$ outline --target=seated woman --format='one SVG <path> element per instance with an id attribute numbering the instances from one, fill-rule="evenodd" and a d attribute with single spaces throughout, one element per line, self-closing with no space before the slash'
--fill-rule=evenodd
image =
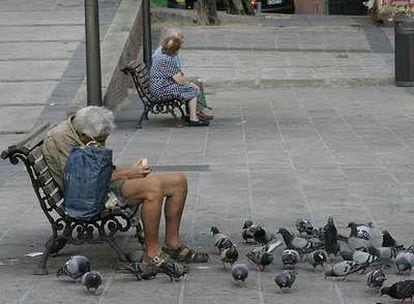
<path id="1" fill-rule="evenodd" d="M 211 120 L 215 117 L 211 113 L 212 108 L 208 106 L 205 95 L 204 84 L 200 77 L 188 77 L 189 82 L 195 84 L 199 88 L 200 92 L 197 99 L 197 114 L 200 120 Z M 181 44 L 185 43 L 184 42 L 184 37 L 183 33 L 178 29 L 174 28 L 170 28 L 165 31 L 164 37 L 176 37 L 181 40 Z M 152 56 L 153 60 L 162 53 L 162 46 L 159 46 L 154 52 Z M 178 54 L 172 58 L 176 61 L 176 64 L 182 72 L 181 64 L 181 60 Z"/>
<path id="2" fill-rule="evenodd" d="M 161 53 L 154 55 L 150 71 L 150 93 L 161 100 L 175 99 L 187 102 L 190 116 L 188 121 L 189 126 L 209 126 L 209 120 L 199 120 L 197 113 L 197 98 L 200 92 L 199 88 L 195 85 L 189 82 L 187 78 L 179 68 L 175 59 L 181 46 L 182 41 L 178 38 L 173 36 L 168 36 L 163 39 L 161 47 Z"/>

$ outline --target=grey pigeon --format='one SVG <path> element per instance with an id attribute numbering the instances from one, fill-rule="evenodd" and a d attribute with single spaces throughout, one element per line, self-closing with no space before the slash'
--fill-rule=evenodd
<path id="1" fill-rule="evenodd" d="M 248 276 L 248 267 L 244 264 L 234 264 L 231 270 L 233 279 L 237 282 L 244 282 Z"/>
<path id="2" fill-rule="evenodd" d="M 210 229 L 213 235 L 213 239 L 214 245 L 215 246 L 218 248 L 220 254 L 224 249 L 225 249 L 233 246 L 233 242 L 230 237 L 222 233 L 218 230 L 218 228 L 213 226 L 213 227 Z"/>
<path id="3" fill-rule="evenodd" d="M 226 265 L 228 264 L 232 265 L 238 260 L 239 254 L 237 249 L 235 245 L 232 245 L 231 247 L 223 249 L 220 254 L 220 259 L 223 264 L 224 268 L 227 269 Z"/>
<path id="4" fill-rule="evenodd" d="M 287 248 L 296 250 L 301 255 L 303 255 L 309 253 L 318 249 L 322 249 L 324 246 L 323 242 L 316 238 L 306 239 L 298 237 L 293 236 L 288 230 L 284 228 L 280 228 L 278 232 L 279 233 L 281 234 L 285 243 Z"/>
<path id="5" fill-rule="evenodd" d="M 76 255 L 71 257 L 68 261 L 66 261 L 65 265 L 57 271 L 57 276 L 65 275 L 68 276 L 73 279 L 77 279 L 82 277 L 85 273 L 90 271 L 91 267 L 90 261 L 87 257 L 80 255 Z"/>
<path id="6" fill-rule="evenodd" d="M 364 224 L 358 224 L 354 222 L 350 222 L 348 225 L 349 228 L 354 227 L 356 227 L 357 231 L 357 234 L 358 238 L 362 239 L 369 240 L 372 238 L 371 228 L 373 227 L 372 223 Z"/>
<path id="7" fill-rule="evenodd" d="M 310 220 L 306 218 L 301 218 L 297 220 L 296 221 L 295 225 L 300 235 L 304 234 L 308 235 L 312 235 L 314 231 L 314 227 Z"/>
<path id="8" fill-rule="evenodd" d="M 254 224 L 254 222 L 250 220 L 246 220 L 242 228 L 242 236 L 243 240 L 247 243 L 248 242 L 254 241 L 254 233 L 256 230 L 258 226 L 259 225 Z"/>
<path id="9" fill-rule="evenodd" d="M 91 271 L 86 273 L 82 276 L 81 282 L 89 292 L 90 291 L 96 292 L 96 291 L 102 283 L 103 282 L 103 278 L 101 274 L 99 272 L 95 271 Z"/>
<path id="10" fill-rule="evenodd" d="M 286 249 L 282 252 L 281 257 L 282 264 L 286 267 L 284 268 L 293 268 L 299 261 L 300 257 L 299 253 L 295 250 L 291 249 Z"/>
<path id="11" fill-rule="evenodd" d="M 380 290 L 380 294 L 383 295 L 385 294 L 395 299 L 400 299 L 404 301 L 404 300 L 409 298 L 412 301 L 409 303 L 412 303 L 414 295 L 414 280 L 403 280 L 405 281 L 400 281 L 393 284 L 392 286 L 388 287 L 384 287 Z"/>
<path id="12" fill-rule="evenodd" d="M 379 247 L 377 248 L 373 246 L 369 246 L 371 247 L 367 248 L 367 252 L 378 257 L 381 263 L 386 263 L 391 261 L 391 259 L 395 259 L 397 255 L 398 251 L 398 249 L 394 247 Z"/>
<path id="13" fill-rule="evenodd" d="M 296 275 L 294 271 L 289 270 L 285 270 L 280 273 L 281 274 L 276 275 L 274 280 L 277 286 L 280 288 L 281 292 L 283 292 L 283 288 L 291 288 L 291 287 L 295 281 L 296 277 Z"/>
<path id="14" fill-rule="evenodd" d="M 325 267 L 325 278 L 328 277 L 343 277 L 344 280 L 348 275 L 349 275 L 358 271 L 364 268 L 357 264 L 356 262 L 352 261 L 341 261 L 343 262 L 339 262 L 332 265 L 326 264 Z"/>
<path id="15" fill-rule="evenodd" d="M 308 261 L 313 267 L 314 271 L 315 271 L 317 266 L 321 266 L 323 269 L 326 262 L 327 264 L 327 253 L 323 250 L 317 250 L 308 254 Z"/>
<path id="16" fill-rule="evenodd" d="M 327 223 L 324 227 L 323 229 L 324 233 L 324 239 L 325 251 L 326 251 L 328 255 L 332 254 L 336 256 L 338 253 L 340 248 L 338 242 L 338 235 L 337 230 L 334 224 L 333 218 L 329 216 Z"/>
<path id="17" fill-rule="evenodd" d="M 375 263 L 379 262 L 379 258 L 378 257 L 367 252 L 357 250 L 357 251 L 354 252 L 353 257 L 353 261 L 357 264 L 365 269 L 366 268 L 372 264 Z"/>
<path id="18" fill-rule="evenodd" d="M 271 264 L 273 260 L 273 251 L 278 247 L 283 244 L 283 242 L 279 240 L 260 246 L 254 248 L 247 253 L 246 256 L 249 260 L 252 263 L 258 267 L 260 271 L 263 271 L 267 265 Z"/>
<path id="19" fill-rule="evenodd" d="M 386 277 L 384 271 L 381 269 L 377 269 L 368 273 L 367 279 L 367 283 L 368 287 L 373 288 L 381 288 L 387 278 Z"/>
<path id="20" fill-rule="evenodd" d="M 410 248 L 410 249 L 403 250 L 398 253 L 395 259 L 396 266 L 399 274 L 408 273 L 410 273 L 414 264 L 414 250 Z"/>
<path id="21" fill-rule="evenodd" d="M 353 222 L 350 222 L 347 226 L 351 229 L 349 237 L 347 241 L 349 246 L 354 250 L 359 250 L 367 248 L 371 246 L 372 246 L 371 241 L 371 236 L 370 227 L 368 226 L 363 225 L 359 225 Z"/>

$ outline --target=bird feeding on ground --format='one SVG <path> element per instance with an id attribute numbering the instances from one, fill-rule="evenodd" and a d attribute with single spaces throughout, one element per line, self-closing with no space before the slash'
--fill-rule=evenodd
<path id="1" fill-rule="evenodd" d="M 300 257 L 299 253 L 295 250 L 291 249 L 286 249 L 282 252 L 281 257 L 281 261 L 285 268 L 294 268 L 297 263 L 299 262 Z"/>
<path id="2" fill-rule="evenodd" d="M 325 267 L 325 278 L 330 277 L 342 277 L 345 281 L 345 278 L 349 275 L 359 271 L 364 268 L 357 264 L 356 262 L 352 261 L 342 261 L 332 265 L 326 264 Z"/>
<path id="3" fill-rule="evenodd" d="M 76 256 L 72 256 L 69 260 L 67 260 L 64 266 L 58 270 L 57 275 L 58 276 L 64 275 L 68 276 L 73 279 L 77 279 L 81 277 L 87 272 L 91 271 L 91 265 L 89 260 L 87 257 L 80 255 L 74 255 Z"/>
<path id="4" fill-rule="evenodd" d="M 213 226 L 212 228 L 211 226 L 211 231 L 213 235 L 213 239 L 215 247 L 217 247 L 219 251 L 221 261 L 223 262 L 224 268 L 226 268 L 226 264 L 231 264 L 235 263 L 238 259 L 239 256 L 238 251 L 236 247 L 230 237 L 222 233 L 217 229 L 219 228 Z"/>
<path id="5" fill-rule="evenodd" d="M 243 282 L 247 279 L 248 275 L 248 267 L 244 264 L 234 264 L 232 267 L 231 271 L 234 281 L 239 282 Z"/>
<path id="6" fill-rule="evenodd" d="M 103 282 L 103 278 L 101 274 L 99 272 L 95 271 L 92 271 L 85 273 L 82 277 L 81 281 L 82 283 L 88 291 L 96 292 L 96 291 L 102 283 Z"/>
<path id="7" fill-rule="evenodd" d="M 385 294 L 395 299 L 400 299 L 403 301 L 409 298 L 412 304 L 412 302 L 414 295 L 414 280 L 403 280 L 405 281 L 400 281 L 395 283 L 389 287 L 385 287 L 381 288 L 380 292 L 381 296 Z"/>
<path id="8" fill-rule="evenodd" d="M 411 247 L 407 249 L 399 252 L 396 257 L 395 259 L 395 263 L 398 270 L 398 274 L 401 274 L 410 273 L 414 264 L 414 249 Z"/>
<path id="9" fill-rule="evenodd" d="M 254 222 L 250 220 L 246 220 L 242 228 L 242 238 L 246 243 L 255 241 L 254 240 L 254 233 L 256 230 L 258 226 L 259 225 L 254 224 Z"/>
<path id="10" fill-rule="evenodd" d="M 276 284 L 280 289 L 283 294 L 283 288 L 291 288 L 294 282 L 295 282 L 296 276 L 295 272 L 290 270 L 285 270 L 280 273 L 281 274 L 276 275 L 274 280 Z"/>
<path id="11" fill-rule="evenodd" d="M 317 250 L 312 252 L 307 255 L 308 259 L 308 262 L 313 266 L 313 270 L 316 271 L 317 266 L 322 266 L 320 267 L 324 268 L 324 265 L 327 261 L 327 253 L 323 250 Z"/>
<path id="12" fill-rule="evenodd" d="M 273 260 L 273 252 L 275 249 L 283 244 L 283 242 L 279 240 L 262 246 L 255 247 L 246 254 L 246 256 L 249 260 L 249 261 L 258 267 L 260 271 L 263 271 L 267 265 L 271 264 Z"/>
<path id="13" fill-rule="evenodd" d="M 307 235 L 312 235 L 314 231 L 314 227 L 310 220 L 305 218 L 301 218 L 297 220 L 296 221 L 295 225 L 300 235 L 304 234 Z"/>
<path id="14" fill-rule="evenodd" d="M 373 288 L 381 288 L 384 283 L 386 279 L 386 277 L 384 271 L 381 269 L 377 269 L 368 273 L 367 278 L 367 283 L 368 287 Z"/>
<path id="15" fill-rule="evenodd" d="M 307 239 L 302 238 L 293 236 L 288 230 L 284 228 L 280 228 L 278 232 L 279 233 L 281 234 L 285 243 L 287 248 L 296 250 L 300 255 L 303 255 L 324 247 L 324 244 L 318 239 L 317 238 Z"/>

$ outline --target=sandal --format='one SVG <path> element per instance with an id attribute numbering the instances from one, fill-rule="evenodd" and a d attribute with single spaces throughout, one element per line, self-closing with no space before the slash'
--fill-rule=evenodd
<path id="1" fill-rule="evenodd" d="M 162 251 L 167 254 L 173 259 L 179 262 L 186 263 L 204 263 L 208 262 L 209 258 L 209 257 L 208 253 L 200 251 L 200 252 L 195 251 L 187 246 L 184 245 L 176 249 L 165 247 L 162 248 Z"/>

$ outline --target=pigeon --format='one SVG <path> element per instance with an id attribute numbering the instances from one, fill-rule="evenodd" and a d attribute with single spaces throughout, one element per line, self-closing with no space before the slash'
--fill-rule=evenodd
<path id="1" fill-rule="evenodd" d="M 225 249 L 233 246 L 233 242 L 230 237 L 222 233 L 218 230 L 218 228 L 213 226 L 211 229 L 210 229 L 213 235 L 213 238 L 214 244 L 218 249 L 220 254 L 224 249 Z"/>
<path id="2" fill-rule="evenodd" d="M 327 223 L 324 227 L 323 229 L 324 235 L 324 239 L 325 251 L 326 251 L 328 255 L 332 254 L 336 256 L 338 254 L 340 247 L 339 249 L 338 240 L 338 235 L 337 230 L 334 224 L 333 218 L 329 216 Z"/>
<path id="3" fill-rule="evenodd" d="M 381 269 L 377 269 L 368 273 L 367 279 L 367 283 L 368 287 L 373 288 L 379 288 L 383 285 L 385 280 L 387 279 L 383 270 Z"/>
<path id="4" fill-rule="evenodd" d="M 395 299 L 400 299 L 404 301 L 406 299 L 410 298 L 411 302 L 411 304 L 414 296 L 414 280 L 403 280 L 405 281 L 400 281 L 395 283 L 391 286 L 389 287 L 385 287 L 381 288 L 380 292 L 381 296 L 385 294 Z"/>
<path id="5" fill-rule="evenodd" d="M 382 247 L 402 247 L 401 245 L 397 245 L 397 243 L 396 241 L 387 230 L 383 230 L 385 231 L 382 231 Z"/>
<path id="6" fill-rule="evenodd" d="M 237 282 L 244 282 L 248 276 L 248 269 L 246 265 L 244 264 L 234 264 L 231 270 L 233 279 Z"/>
<path id="7" fill-rule="evenodd" d="M 274 239 L 276 237 L 273 235 L 267 234 L 264 228 L 260 226 L 257 226 L 256 229 L 253 234 L 253 237 L 256 242 L 263 245 L 268 243 Z"/>
<path id="8" fill-rule="evenodd" d="M 395 263 L 398 270 L 398 274 L 410 273 L 414 264 L 414 251 L 412 248 L 408 248 L 410 249 L 403 250 L 398 253 L 395 259 Z"/>
<path id="9" fill-rule="evenodd" d="M 280 289 L 283 294 L 283 288 L 291 288 L 296 278 L 296 275 L 294 271 L 289 270 L 285 270 L 280 273 L 281 274 L 276 275 L 276 276 L 274 280 L 276 284 Z"/>
<path id="10" fill-rule="evenodd" d="M 398 251 L 396 248 L 392 247 L 379 247 L 377 248 L 373 246 L 371 246 L 367 248 L 367 252 L 379 258 L 380 262 L 383 263 L 389 262 L 392 259 L 396 258 Z"/>
<path id="11" fill-rule="evenodd" d="M 89 271 L 91 272 L 87 272 L 82 276 L 81 281 L 83 286 L 84 285 L 87 290 L 87 291 L 91 291 L 96 292 L 96 291 L 102 283 L 103 282 L 103 278 L 101 274 L 99 272 L 95 271 Z"/>
<path id="12" fill-rule="evenodd" d="M 357 264 L 356 262 L 352 261 L 341 261 L 343 262 L 339 262 L 332 265 L 326 264 L 325 267 L 325 278 L 328 277 L 343 277 L 344 280 L 348 275 L 349 275 L 358 271 L 364 268 Z"/>
<path id="13" fill-rule="evenodd" d="M 308 261 L 313 267 L 314 271 L 316 271 L 316 267 L 318 266 L 322 266 L 323 269 L 324 267 L 324 265 L 327 261 L 327 253 L 323 250 L 317 250 L 315 251 L 314 251 L 309 254 L 308 255 Z"/>
<path id="14" fill-rule="evenodd" d="M 254 233 L 256 230 L 258 226 L 259 225 L 254 224 L 253 221 L 250 220 L 246 220 L 243 226 L 242 231 L 242 236 L 243 240 L 247 243 L 253 241 L 254 241 Z"/>
<path id="15" fill-rule="evenodd" d="M 231 247 L 223 249 L 220 254 L 220 259 L 223 264 L 224 268 L 227 269 L 226 265 L 228 264 L 232 265 L 238 260 L 239 254 L 237 249 L 235 245 L 232 245 Z"/>
<path id="16" fill-rule="evenodd" d="M 287 249 L 282 252 L 281 257 L 282 263 L 285 267 L 286 268 L 293 268 L 299 261 L 300 257 L 299 253 L 295 250 L 291 249 Z"/>
<path id="17" fill-rule="evenodd" d="M 354 252 L 353 257 L 353 261 L 363 269 L 361 270 L 364 270 L 369 266 L 374 263 L 378 263 L 379 262 L 379 258 L 378 257 L 367 252 L 357 250 L 357 251 Z"/>
<path id="18" fill-rule="evenodd" d="M 284 228 L 280 228 L 278 232 L 279 233 L 281 234 L 285 243 L 287 248 L 296 250 L 301 255 L 303 255 L 309 253 L 318 249 L 323 249 L 324 245 L 320 240 L 316 238 L 306 239 L 298 237 L 294 237 L 288 230 Z"/>
<path id="19" fill-rule="evenodd" d="M 370 231 L 368 226 L 362 225 L 358 226 L 355 222 L 351 222 L 347 225 L 351 230 L 349 237 L 347 240 L 348 245 L 354 250 L 358 250 L 370 247 L 372 245 L 370 241 L 371 237 Z"/>
<path id="20" fill-rule="evenodd" d="M 297 222 L 295 223 L 297 230 L 298 230 L 300 235 L 304 234 L 307 235 L 312 235 L 314 231 L 314 227 L 310 220 L 305 218 L 301 218 L 295 221 Z"/>
<path id="21" fill-rule="evenodd" d="M 371 228 L 373 227 L 372 223 L 364 224 L 357 224 L 354 222 L 350 222 L 348 225 L 349 228 L 356 227 L 357 231 L 357 237 L 361 239 L 368 240 L 370 240 L 372 237 Z"/>
<path id="22" fill-rule="evenodd" d="M 91 269 L 91 265 L 89 260 L 87 257 L 80 255 L 76 255 L 74 256 L 73 256 L 67 261 L 63 267 L 58 270 L 57 275 L 58 276 L 64 275 L 68 276 L 73 279 L 77 279 L 82 277 L 85 273 L 90 271 Z"/>
<path id="23" fill-rule="evenodd" d="M 273 251 L 278 247 L 283 244 L 283 242 L 279 240 L 275 241 L 275 242 L 260 246 L 254 248 L 247 253 L 246 256 L 249 260 L 252 263 L 258 267 L 260 271 L 263 271 L 267 265 L 271 264 L 273 260 Z"/>

